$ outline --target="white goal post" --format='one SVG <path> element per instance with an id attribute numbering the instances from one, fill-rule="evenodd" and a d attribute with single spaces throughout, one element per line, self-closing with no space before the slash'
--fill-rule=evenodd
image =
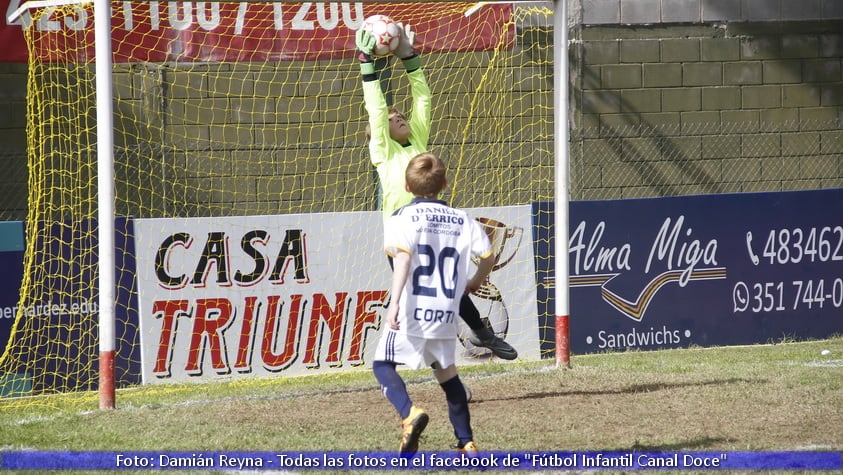
<path id="1" fill-rule="evenodd" d="M 554 68 L 554 166 L 555 170 L 554 187 L 554 275 L 555 327 L 555 354 L 557 366 L 570 367 L 569 316 L 569 276 L 568 257 L 569 161 L 568 96 L 568 19 L 567 0 L 553 0 L 554 18 L 553 22 Z M 536 3 L 528 1 L 520 1 L 498 2 L 491 0 L 476 3 L 465 12 L 465 16 L 471 16 L 488 3 Z"/>
<path id="2" fill-rule="evenodd" d="M 99 409 L 113 409 L 115 405 L 115 392 L 114 359 L 116 344 L 115 319 L 116 299 L 115 252 L 114 247 L 115 225 L 114 194 L 114 150 L 112 84 L 111 8 L 109 0 L 95 0 L 94 6 L 95 24 L 95 57 L 97 158 L 98 210 L 99 326 Z"/>
<path id="3" fill-rule="evenodd" d="M 116 290 L 115 259 L 114 147 L 112 85 L 111 0 L 35 0 L 25 2 L 6 14 L 9 24 L 21 21 L 29 10 L 70 5 L 93 4 L 95 28 L 96 130 L 98 187 L 97 206 L 98 233 L 99 309 L 98 325 L 99 333 L 99 409 L 111 409 L 115 407 L 115 379 L 114 375 Z M 554 101 L 554 220 L 555 258 L 554 277 L 556 365 L 570 367 L 569 332 L 568 217 L 569 202 L 568 57 L 567 51 L 568 37 L 567 0 L 552 0 L 553 11 Z M 464 13 L 468 17 L 489 3 L 537 3 L 516 1 L 505 2 L 491 0 L 476 3 Z M 265 3 L 260 0 L 250 0 L 250 3 Z"/>
<path id="4" fill-rule="evenodd" d="M 555 192 L 554 203 L 554 233 L 555 244 L 554 253 L 555 265 L 554 269 L 555 279 L 554 293 L 555 305 L 555 352 L 557 365 L 570 366 L 569 324 L 569 266 L 568 262 L 569 196 L 569 137 L 568 90 L 569 86 L 568 75 L 568 37 L 567 0 L 554 0 L 554 63 L 554 163 L 555 173 L 554 188 Z"/>
<path id="5" fill-rule="evenodd" d="M 115 233 L 114 188 L 114 159 L 112 81 L 111 10 L 109 0 L 94 0 L 95 36 L 96 125 L 97 159 L 97 192 L 98 282 L 99 404 L 100 409 L 113 409 L 115 405 L 115 391 L 114 360 L 116 344 L 115 334 L 116 289 L 114 237 Z M 6 18 L 11 25 L 27 11 L 34 9 L 80 4 L 90 4 L 91 0 L 36 0 L 23 3 Z"/>

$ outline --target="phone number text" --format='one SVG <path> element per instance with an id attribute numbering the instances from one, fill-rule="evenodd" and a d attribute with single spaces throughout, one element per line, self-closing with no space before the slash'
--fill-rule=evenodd
<path id="1" fill-rule="evenodd" d="M 749 283 L 738 281 L 733 288 L 733 312 L 737 313 L 746 312 L 758 313 L 779 312 L 804 309 L 809 310 L 828 308 L 840 308 L 843 304 L 843 277 L 834 279 L 800 280 L 793 281 L 789 284 L 784 282 L 771 282 Z"/>
<path id="2" fill-rule="evenodd" d="M 843 261 L 843 226 L 836 226 L 814 227 L 804 230 L 800 228 L 772 230 L 767 234 L 760 256 L 753 250 L 752 235 L 751 231 L 747 233 L 747 250 L 752 261 L 756 266 L 762 261 L 772 264 L 797 264 L 805 262 L 826 262 Z"/>

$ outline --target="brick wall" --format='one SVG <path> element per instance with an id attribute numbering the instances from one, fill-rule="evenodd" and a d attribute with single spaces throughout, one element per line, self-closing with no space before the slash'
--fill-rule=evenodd
<path id="1" fill-rule="evenodd" d="M 843 17 L 843 3 L 838 0 L 644 0 L 574 0 L 574 4 L 582 9 L 582 22 L 587 25 L 612 24 L 653 24 L 719 22 L 770 21 L 824 20 Z"/>
<path id="2" fill-rule="evenodd" d="M 0 195 L 0 220 L 22 219 L 26 212 L 27 185 L 25 120 L 26 112 L 26 64 L 0 63 L 0 168 L 3 172 L 0 176 L 0 187 L 3 191 Z"/>
<path id="3" fill-rule="evenodd" d="M 620 25 L 585 26 L 573 46 L 575 55 L 572 161 L 578 172 L 572 184 L 577 199 L 587 199 L 843 187 L 843 68 L 843 23 L 836 21 L 804 22 L 744 22 L 704 25 L 666 25 L 647 27 Z"/>

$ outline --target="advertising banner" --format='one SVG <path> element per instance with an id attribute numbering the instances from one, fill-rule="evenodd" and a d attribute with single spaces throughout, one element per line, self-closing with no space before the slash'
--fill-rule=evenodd
<path id="1" fill-rule="evenodd" d="M 411 22 L 416 33 L 416 47 L 421 51 L 482 51 L 513 44 L 513 28 L 504 29 L 512 14 L 512 4 L 489 4 L 467 18 L 463 13 L 472 3 L 424 3 L 268 2 L 126 2 L 112 2 L 112 46 L 114 62 L 154 62 L 169 61 L 192 62 L 311 60 L 348 57 L 355 48 L 355 33 L 365 18 L 375 13 L 388 15 L 396 21 Z M 0 0 L 0 11 L 6 12 L 0 25 L 0 38 L 5 46 L 0 53 L 0 62 L 26 62 L 28 55 L 21 28 L 31 24 L 38 43 L 37 55 L 47 61 L 92 62 L 94 57 L 92 3 L 74 6 L 72 15 L 58 17 L 51 6 L 44 17 L 35 21 L 28 11 L 10 25 L 6 17 L 20 6 L 23 0 Z M 86 40 L 89 48 L 72 49 L 73 57 L 68 57 L 67 46 L 70 41 Z M 465 8 L 445 8 L 449 5 Z"/>
<path id="2" fill-rule="evenodd" d="M 381 212 L 361 212 L 219 218 L 135 219 L 142 372 L 144 384 L 274 374 L 292 375 L 349 368 L 370 364 L 383 326 L 382 313 L 391 276 L 383 245 Z M 470 215 L 484 219 L 499 258 L 496 270 L 506 266 L 508 279 L 495 282 L 493 273 L 483 295 L 473 298 L 496 331 L 508 340 L 524 358 L 538 359 L 534 261 L 527 239 L 519 247 L 520 237 L 530 226 L 530 206 L 469 210 Z M 487 350 L 474 348 L 466 341 L 460 355 L 462 364 L 489 358 Z"/>
<path id="3" fill-rule="evenodd" d="M 761 343 L 791 338 L 824 338 L 843 331 L 843 189 L 773 193 L 751 193 L 605 201 L 571 202 L 569 225 L 570 335 L 572 353 L 588 353 L 620 349 L 648 349 Z M 552 234 L 553 208 L 551 203 L 534 204 L 538 217 L 535 229 L 539 289 L 538 296 L 544 354 L 552 353 L 554 306 L 553 238 Z"/>
<path id="4" fill-rule="evenodd" d="M 382 220 L 379 212 L 361 212 L 219 218 L 117 220 L 118 317 L 118 384 L 156 383 L 277 374 L 288 375 L 362 367 L 369 364 L 382 328 L 382 312 L 391 275 L 382 246 Z M 571 352 L 581 354 L 615 350 L 753 344 L 790 339 L 826 338 L 843 330 L 843 189 L 826 190 L 570 202 L 569 263 Z M 554 355 L 553 208 L 551 202 L 520 206 L 468 210 L 485 226 L 498 259 L 488 283 L 472 298 L 495 331 L 517 349 L 523 360 Z M 0 288 L 0 350 L 7 342 L 16 309 L 23 270 L 23 222 L 0 223 L 0 261 L 6 270 Z M 461 321 L 461 365 L 488 359 L 488 350 L 471 346 Z M 75 305 L 57 296 L 46 296 L 27 313 L 38 314 L 38 305 Z M 44 328 L 49 337 L 66 341 L 75 337 L 58 326 Z"/>
<path id="5" fill-rule="evenodd" d="M 24 236 L 24 223 L 20 221 L 10 221 L 8 222 L 0 222 L 0 268 L 4 269 L 0 277 L 0 355 L 2 355 L 8 340 L 17 311 L 20 287 L 22 280 L 23 272 Z"/>
<path id="6" fill-rule="evenodd" d="M 10 343 L 12 331 L 18 332 L 12 368 L 39 368 L 33 373 L 0 374 L 0 395 L 26 395 L 30 392 L 50 391 L 67 387 L 96 387 L 97 339 L 99 316 L 97 223 L 95 219 L 43 223 L 34 246 L 36 252 L 25 307 L 19 307 L 24 271 L 24 256 L 26 241 L 23 222 L 0 222 L 0 264 L 4 270 L 0 288 L 0 355 Z M 131 220 L 118 217 L 115 221 L 115 331 L 116 336 L 115 383 L 120 388 L 140 382 L 139 351 L 137 340 L 137 306 L 134 292 L 134 250 L 131 238 Z M 33 341 L 48 341 L 55 344 L 32 345 Z M 16 317 L 21 319 L 14 328 Z"/>

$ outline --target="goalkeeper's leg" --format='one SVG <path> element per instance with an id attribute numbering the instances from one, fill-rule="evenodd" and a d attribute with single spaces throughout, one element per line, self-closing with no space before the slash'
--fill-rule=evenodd
<path id="1" fill-rule="evenodd" d="M 464 294 L 460 301 L 460 306 L 459 310 L 460 316 L 475 335 L 468 338 L 473 345 L 485 347 L 492 351 L 497 357 L 508 360 L 515 360 L 518 356 L 517 351 L 510 345 L 502 339 L 495 335 L 491 328 L 481 319 L 479 311 L 469 296 Z"/>

